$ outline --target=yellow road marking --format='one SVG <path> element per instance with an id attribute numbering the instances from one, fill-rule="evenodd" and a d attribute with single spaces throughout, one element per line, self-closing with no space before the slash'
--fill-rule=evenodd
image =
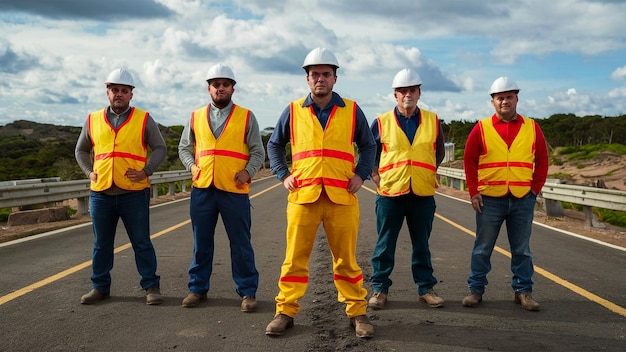
<path id="1" fill-rule="evenodd" d="M 620 306 L 586 290 L 542 268 L 535 265 L 534 268 L 535 272 L 585 298 L 602 306 L 609 310 L 622 316 L 626 317 L 626 308 Z M 435 217 L 464 232 L 474 237 L 476 236 L 475 232 L 468 229 L 444 217 L 437 213 L 435 213 Z M 509 258 L 512 258 L 510 252 L 498 246 L 494 246 L 494 250 L 503 255 Z M 376 193 L 376 191 L 364 186 L 363 188 L 373 193 Z"/>
<path id="2" fill-rule="evenodd" d="M 27 286 L 4 296 L 0 297 L 0 306 L 8 302 L 49 284 L 68 276 L 76 272 L 91 266 L 92 262 L 91 259 L 63 271 Z M 175 230 L 185 225 L 189 224 L 192 220 L 187 220 L 149 236 L 153 239 Z M 251 196 L 250 195 L 250 200 L 269 191 L 282 183 L 278 183 Z M 118 253 L 127 249 L 131 248 L 132 244 L 128 243 L 114 249 L 114 253 Z"/>

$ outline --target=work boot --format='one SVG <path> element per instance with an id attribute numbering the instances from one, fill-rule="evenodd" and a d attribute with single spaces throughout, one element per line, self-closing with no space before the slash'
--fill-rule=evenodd
<path id="1" fill-rule="evenodd" d="M 534 300 L 533 299 L 530 292 L 516 292 L 515 295 L 514 302 L 517 304 L 521 304 L 521 307 L 526 310 L 531 311 L 539 311 L 540 307 L 539 303 Z"/>
<path id="2" fill-rule="evenodd" d="M 159 305 L 163 303 L 163 300 L 160 292 L 160 288 L 158 287 L 151 287 L 147 289 L 146 290 L 146 304 L 151 305 Z"/>
<path id="3" fill-rule="evenodd" d="M 287 328 L 290 328 L 294 326 L 294 319 L 291 317 L 281 313 L 275 316 L 273 320 L 267 325 L 266 330 L 266 335 L 275 336 L 279 336 L 284 334 Z"/>
<path id="4" fill-rule="evenodd" d="M 462 301 L 462 305 L 466 307 L 477 307 L 480 303 L 482 300 L 482 294 L 479 294 L 474 292 L 470 292 L 469 294 L 464 297 Z"/>
<path id="5" fill-rule="evenodd" d="M 420 295 L 419 298 L 420 301 L 425 302 L 429 306 L 435 308 L 439 307 L 443 307 L 445 302 L 443 298 L 439 297 L 433 289 L 429 289 L 424 295 Z"/>
<path id="6" fill-rule="evenodd" d="M 256 311 L 257 305 L 257 303 L 254 297 L 248 296 L 244 296 L 241 305 L 241 311 L 244 312 L 252 312 Z"/>
<path id="7" fill-rule="evenodd" d="M 94 304 L 105 299 L 109 297 L 109 294 L 102 293 L 102 292 L 94 288 L 89 292 L 81 297 L 81 304 L 87 304 L 85 305 Z"/>
<path id="8" fill-rule="evenodd" d="M 368 306 L 374 309 L 382 309 L 386 303 L 387 301 L 388 294 L 387 293 L 379 292 L 375 292 L 369 300 L 368 302 Z"/>
<path id="9" fill-rule="evenodd" d="M 351 323 L 355 328 L 355 332 L 357 337 L 366 338 L 372 337 L 374 334 L 374 328 L 366 315 L 360 315 L 350 319 Z"/>
<path id="10" fill-rule="evenodd" d="M 197 293 L 192 292 L 191 291 L 183 301 L 182 303 L 182 307 L 187 308 L 191 308 L 199 306 L 201 302 L 207 300 L 207 295 L 205 294 L 202 295 Z"/>

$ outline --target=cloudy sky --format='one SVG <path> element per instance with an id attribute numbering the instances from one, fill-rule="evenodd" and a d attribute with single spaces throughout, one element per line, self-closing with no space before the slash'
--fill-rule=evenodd
<path id="1" fill-rule="evenodd" d="M 60 125 L 82 126 L 89 112 L 108 105 L 103 82 L 110 71 L 123 66 L 134 74 L 137 86 L 132 104 L 150 111 L 157 122 L 167 126 L 184 124 L 193 110 L 208 103 L 205 78 L 208 68 L 219 61 L 231 66 L 238 81 L 233 101 L 255 112 L 261 128 L 273 127 L 285 106 L 291 101 L 308 93 L 302 62 L 308 51 L 321 45 L 336 53 L 340 66 L 335 91 L 358 102 L 370 121 L 394 106 L 391 81 L 396 72 L 405 67 L 414 68 L 423 79 L 420 107 L 434 111 L 444 120 L 476 120 L 492 114 L 487 92 L 492 81 L 499 76 L 510 76 L 521 88 L 518 111 L 527 116 L 544 118 L 556 113 L 610 116 L 626 114 L 626 31 L 624 25 L 626 3 L 622 0 L 485 0 L 481 1 L 451 0 L 434 1 L 426 0 L 293 0 L 214 0 L 1 0 L 0 5 L 0 126 L 21 119 Z"/>

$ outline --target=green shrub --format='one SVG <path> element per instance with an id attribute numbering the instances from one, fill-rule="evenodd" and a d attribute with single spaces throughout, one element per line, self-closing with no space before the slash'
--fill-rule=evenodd
<path id="1" fill-rule="evenodd" d="M 11 208 L 1 208 L 0 211 L 0 222 L 2 222 L 6 223 L 8 220 L 9 215 L 11 214 L 12 210 Z"/>
<path id="2" fill-rule="evenodd" d="M 593 208 L 593 211 L 596 215 L 600 221 L 608 223 L 612 225 L 622 227 L 626 227 L 626 212 L 617 211 L 606 209 L 597 208 Z"/>

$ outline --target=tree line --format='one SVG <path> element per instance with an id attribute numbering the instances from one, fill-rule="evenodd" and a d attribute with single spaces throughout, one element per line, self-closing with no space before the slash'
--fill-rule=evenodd
<path id="1" fill-rule="evenodd" d="M 80 131 L 80 127 L 59 126 L 20 120 L 0 127 L 0 150 L 5 151 L 0 157 L 0 181 L 16 180 L 34 178 L 60 177 L 65 180 L 85 179 L 74 158 L 74 147 Z M 593 144 L 617 144 L 626 145 L 626 115 L 611 117 L 604 117 L 596 115 L 579 117 L 573 114 L 556 114 L 544 119 L 535 119 L 541 127 L 551 150 L 560 147 L 577 147 Z M 158 171 L 179 170 L 184 169 L 178 157 L 177 148 L 183 126 L 160 127 L 168 149 L 168 154 Z M 476 121 L 460 121 L 442 122 L 445 141 L 455 143 L 455 149 L 460 152 L 464 149 L 466 140 Z M 267 145 L 270 135 L 262 134 L 263 144 Z"/>

